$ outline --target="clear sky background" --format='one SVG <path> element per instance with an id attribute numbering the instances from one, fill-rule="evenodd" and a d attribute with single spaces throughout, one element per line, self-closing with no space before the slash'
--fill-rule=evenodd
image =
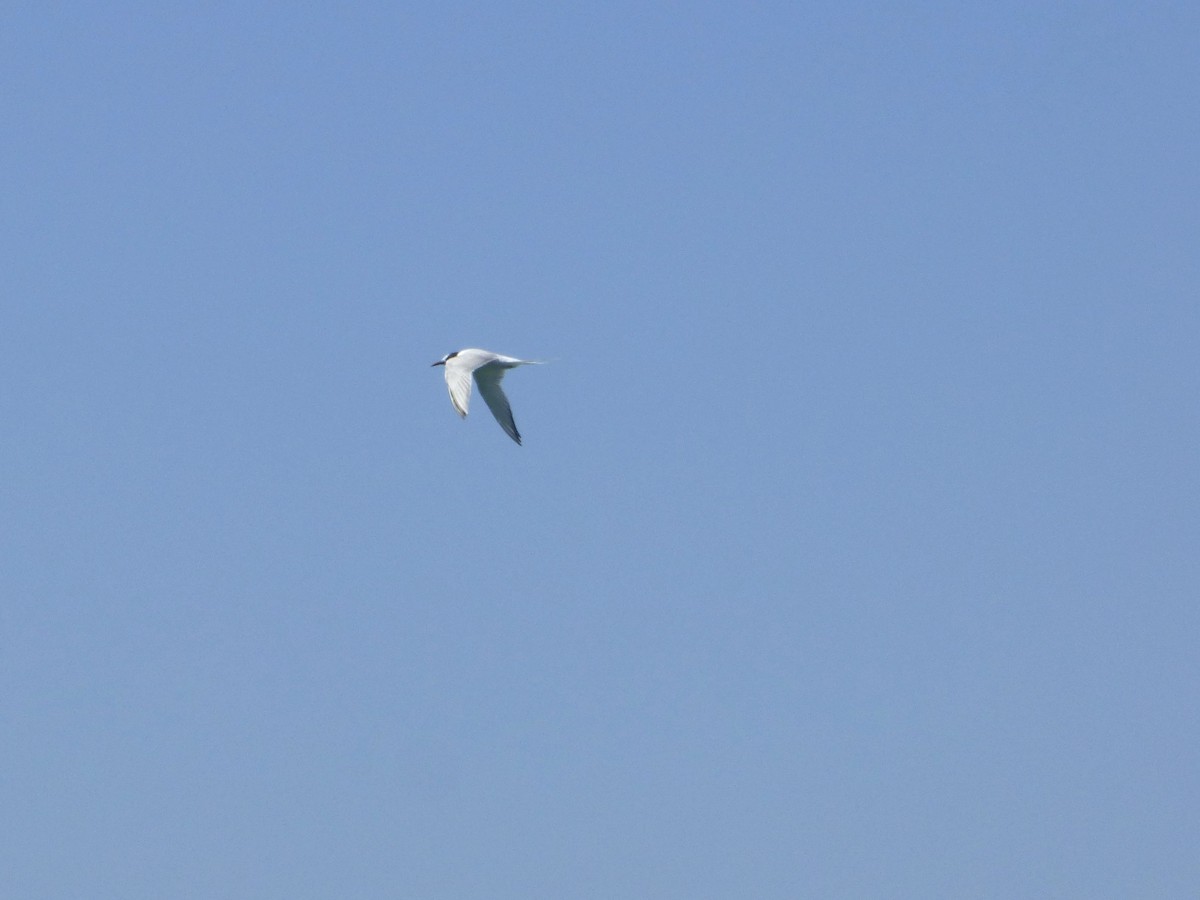
<path id="1" fill-rule="evenodd" d="M 625 897 L 1195 897 L 1200 890 L 1200 723 L 1200 8 L 1193 3 L 238 4 L 10 4 L 0 15 L 2 240 L 0 339 L 0 840 L 5 895 L 24 898 Z M 481 405 L 460 422 L 433 361 L 464 346 L 552 361 L 505 379 L 525 447 L 511 443 Z"/>

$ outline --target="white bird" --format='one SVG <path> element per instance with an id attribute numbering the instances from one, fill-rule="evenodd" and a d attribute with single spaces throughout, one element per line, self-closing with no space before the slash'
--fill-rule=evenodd
<path id="1" fill-rule="evenodd" d="M 478 385 L 480 394 L 504 431 L 519 445 L 522 441 L 514 421 L 509 403 L 500 385 L 506 371 L 522 365 L 539 364 L 540 361 L 523 360 L 505 356 L 481 349 L 464 349 L 447 355 L 431 366 L 445 366 L 445 376 L 452 404 L 462 418 L 467 416 L 471 392 L 472 376 Z"/>

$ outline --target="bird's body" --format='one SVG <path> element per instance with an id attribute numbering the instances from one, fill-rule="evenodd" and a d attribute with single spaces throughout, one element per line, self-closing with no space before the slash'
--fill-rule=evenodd
<path id="1" fill-rule="evenodd" d="M 500 386 L 500 382 L 507 370 L 523 365 L 537 364 L 538 361 L 522 360 L 479 349 L 465 349 L 451 353 L 432 366 L 445 366 L 445 376 L 452 404 L 461 417 L 467 417 L 473 379 L 479 388 L 479 392 L 503 430 L 519 445 L 522 441 L 514 421 L 509 403 Z"/>

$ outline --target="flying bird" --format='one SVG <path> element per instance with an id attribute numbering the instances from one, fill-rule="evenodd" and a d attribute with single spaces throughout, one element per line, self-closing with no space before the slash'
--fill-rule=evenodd
<path id="1" fill-rule="evenodd" d="M 522 440 L 515 423 L 509 403 L 501 387 L 500 383 L 507 370 L 523 365 L 537 364 L 541 361 L 522 360 L 479 349 L 465 349 L 448 354 L 431 366 L 444 366 L 444 372 L 452 404 L 462 418 L 467 416 L 472 387 L 472 377 L 478 386 L 479 392 L 503 430 L 520 446 Z"/>

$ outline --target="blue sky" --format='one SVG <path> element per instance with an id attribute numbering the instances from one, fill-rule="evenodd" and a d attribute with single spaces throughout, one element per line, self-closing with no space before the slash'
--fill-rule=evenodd
<path id="1" fill-rule="evenodd" d="M 3 218 L 0 486 L 0 833 L 8 890 L 23 897 L 1193 897 L 1200 888 L 1198 767 L 1200 247 L 1200 15 L 1192 4 L 358 4 L 225 4 L 194 8 L 155 4 L 23 5 L 0 14 Z M 480 405 L 461 423 L 431 362 L 471 345 L 551 362 L 505 380 L 526 445 L 514 446 Z"/>

